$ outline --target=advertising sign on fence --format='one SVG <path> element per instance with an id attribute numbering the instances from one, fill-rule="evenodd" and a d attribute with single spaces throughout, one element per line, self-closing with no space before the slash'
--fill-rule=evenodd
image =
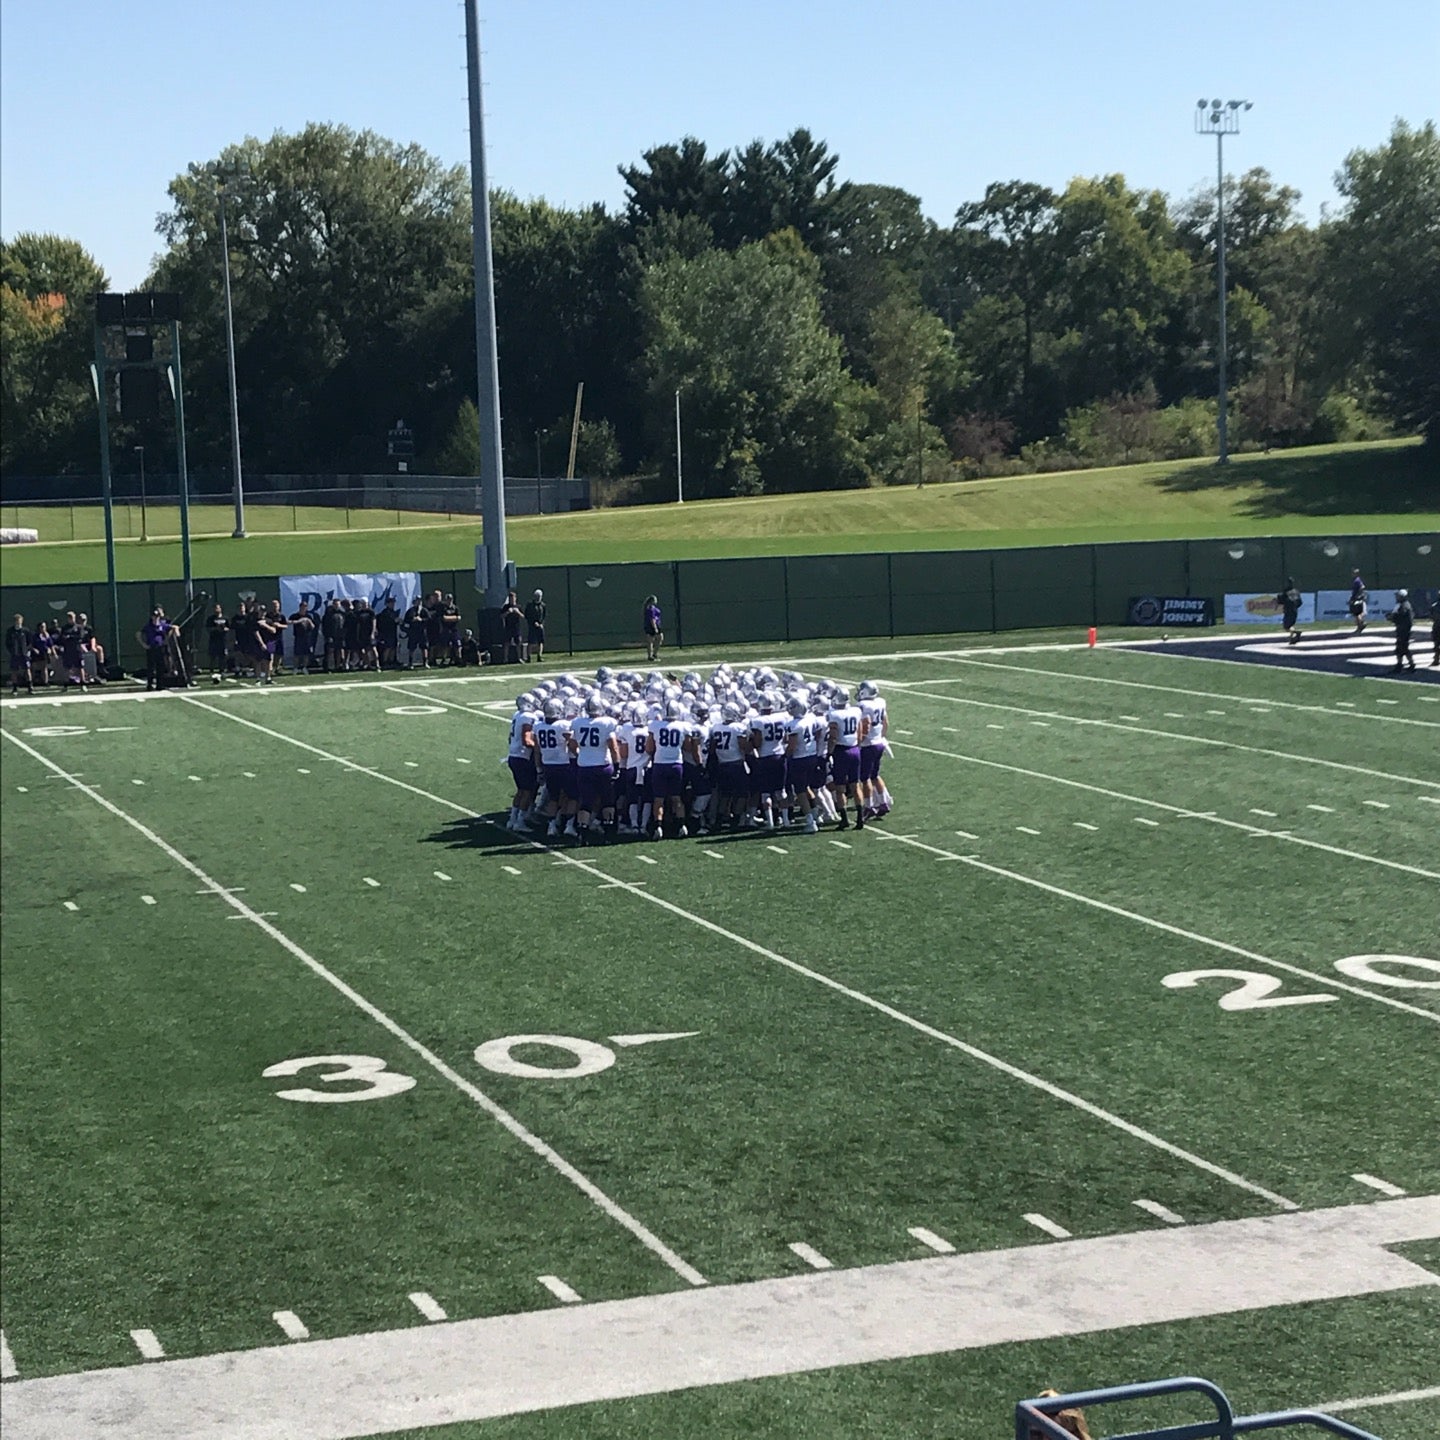
<path id="1" fill-rule="evenodd" d="M 1350 590 L 1323 590 L 1316 593 L 1316 618 L 1320 621 L 1347 621 L 1352 619 L 1349 609 Z M 1377 589 L 1368 591 L 1367 602 L 1368 618 L 1373 621 L 1383 619 L 1384 615 L 1393 609 L 1396 602 L 1396 593 L 1394 589 Z"/>
<path id="2" fill-rule="evenodd" d="M 1227 624 L 1242 623 L 1263 624 L 1278 623 L 1282 617 L 1282 609 L 1275 592 L 1265 593 L 1227 593 L 1225 597 L 1224 618 Z M 1302 592 L 1298 621 L 1302 623 L 1314 623 L 1316 611 L 1314 592 Z"/>
<path id="3" fill-rule="evenodd" d="M 279 577 L 280 604 L 286 616 L 293 614 L 302 600 L 307 601 L 312 614 L 321 615 L 330 599 L 364 599 L 377 611 L 384 608 L 387 595 L 394 595 L 398 609 L 403 613 L 420 594 L 421 585 L 419 572 L 385 572 L 370 574 L 317 574 Z M 289 630 L 284 632 L 287 653 L 289 653 Z"/>
<path id="4" fill-rule="evenodd" d="M 1130 598 L 1126 623 L 1133 626 L 1213 626 L 1215 622 L 1214 601 L 1210 598 L 1192 598 L 1168 596 L 1143 596 Z"/>

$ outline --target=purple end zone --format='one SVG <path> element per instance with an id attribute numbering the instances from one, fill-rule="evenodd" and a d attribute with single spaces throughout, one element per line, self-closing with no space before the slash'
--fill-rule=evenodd
<path id="1" fill-rule="evenodd" d="M 1403 679 L 1403 683 L 1440 683 L 1440 667 L 1430 668 L 1433 651 L 1429 619 L 1418 620 L 1411 635 L 1411 652 L 1418 669 L 1399 678 L 1395 673 L 1395 641 L 1392 627 L 1383 623 L 1369 625 L 1360 636 L 1349 630 L 1323 630 L 1301 625 L 1302 639 L 1292 646 L 1278 630 L 1259 629 L 1253 634 L 1128 645 L 1126 649 L 1181 658 L 1188 657 L 1378 679 Z"/>

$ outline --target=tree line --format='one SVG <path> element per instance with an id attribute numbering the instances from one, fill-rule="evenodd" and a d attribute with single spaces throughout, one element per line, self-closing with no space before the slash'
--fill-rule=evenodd
<path id="1" fill-rule="evenodd" d="M 657 146 L 621 169 L 625 205 L 568 209 L 499 192 L 491 202 L 506 473 L 564 472 L 576 383 L 586 386 L 577 471 L 594 477 L 651 476 L 655 495 L 674 493 L 674 393 L 681 397 L 687 493 L 714 495 L 836 488 L 1211 453 L 1215 444 L 1216 190 L 1175 200 L 1114 175 L 1073 179 L 1062 192 L 1025 181 L 996 182 L 940 225 L 902 188 L 838 179 L 839 156 L 803 128 L 781 140 L 714 152 L 696 137 Z M 243 174 L 226 192 L 240 410 L 247 471 L 290 474 L 384 470 L 386 431 L 402 416 L 416 434 L 416 473 L 475 474 L 478 462 L 468 176 L 417 147 L 327 123 L 244 142 L 174 178 L 156 226 L 164 246 L 145 287 L 182 293 L 191 468 L 228 471 L 228 418 L 217 169 Z M 1398 120 L 1382 145 L 1349 153 L 1337 173 L 1341 209 L 1314 226 L 1299 215 L 1299 194 L 1258 167 L 1226 182 L 1231 432 L 1242 449 L 1417 431 L 1440 442 L 1440 135 Z M 108 285 L 96 260 L 75 240 L 21 233 L 0 251 L 0 461 L 6 474 L 92 473 L 98 466 L 87 295 Z M 115 444 L 144 443 L 144 424 L 121 418 Z M 616 493 L 648 494 L 643 479 Z"/>

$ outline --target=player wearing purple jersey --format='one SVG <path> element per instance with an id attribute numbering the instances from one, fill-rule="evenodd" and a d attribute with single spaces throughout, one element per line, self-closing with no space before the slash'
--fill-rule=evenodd
<path id="1" fill-rule="evenodd" d="M 849 829 L 846 800 L 854 800 L 856 808 L 856 828 L 864 828 L 864 810 L 858 794 L 861 741 L 864 737 L 865 721 L 861 710 L 851 703 L 848 690 L 839 687 L 834 693 L 832 706 L 827 716 L 832 767 L 831 787 L 839 816 L 838 830 Z"/>
<path id="2" fill-rule="evenodd" d="M 613 837 L 615 828 L 615 774 L 620 762 L 620 751 L 616 736 L 620 723 L 608 714 L 600 697 L 593 694 L 586 699 L 584 716 L 575 718 L 570 727 L 570 747 L 576 761 L 578 782 L 577 836 L 580 846 L 587 845 L 592 818 L 598 815 Z"/>

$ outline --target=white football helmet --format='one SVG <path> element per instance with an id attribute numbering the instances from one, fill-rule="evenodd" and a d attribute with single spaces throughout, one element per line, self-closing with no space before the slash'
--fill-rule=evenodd
<path id="1" fill-rule="evenodd" d="M 544 707 L 544 717 L 547 722 L 553 723 L 563 719 L 563 707 L 560 701 L 552 698 L 547 700 Z"/>
<path id="2" fill-rule="evenodd" d="M 878 697 L 878 686 L 875 680 L 865 680 L 860 683 L 857 694 L 859 699 L 872 699 Z"/>

